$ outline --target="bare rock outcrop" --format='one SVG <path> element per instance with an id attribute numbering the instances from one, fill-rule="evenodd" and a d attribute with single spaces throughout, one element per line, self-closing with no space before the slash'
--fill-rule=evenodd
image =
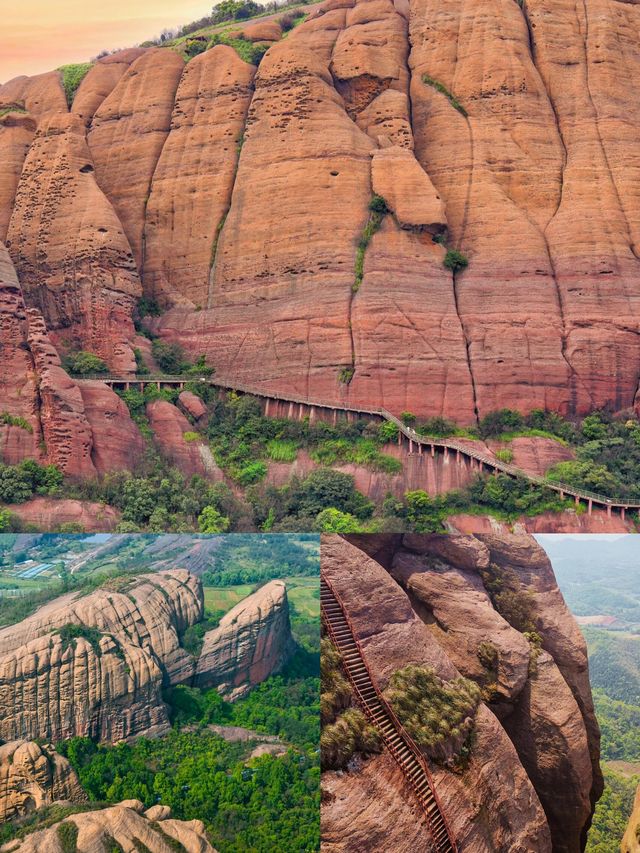
<path id="1" fill-rule="evenodd" d="M 117 844 L 119 850 L 147 850 L 151 853 L 172 853 L 176 848 L 190 853 L 217 853 L 207 839 L 204 824 L 199 820 L 186 821 L 171 819 L 168 807 L 153 807 L 145 812 L 143 804 L 136 800 L 126 800 L 114 806 L 100 810 L 80 812 L 65 819 L 62 823 L 73 823 L 77 828 L 76 850 L 80 853 L 94 853 L 98 850 L 111 849 Z M 38 853 L 45 850 L 55 853 L 64 853 L 58 831 L 59 823 L 42 830 L 33 832 L 20 841 L 7 843 L 0 848 L 5 853 Z"/>
<path id="2" fill-rule="evenodd" d="M 640 853 L 640 786 L 636 792 L 632 814 L 631 814 L 626 831 L 621 844 L 621 853 Z"/>
<path id="3" fill-rule="evenodd" d="M 461 851 L 562 851 L 576 853 L 582 850 L 596 799 L 602 790 L 599 766 L 599 737 L 588 681 L 584 643 L 560 593 L 545 555 L 531 537 L 410 535 L 391 539 L 388 547 L 370 547 L 358 537 L 324 537 L 322 567 L 347 609 L 374 677 L 383 689 L 393 672 L 411 663 L 430 667 L 446 681 L 460 674 L 475 681 L 483 689 L 483 701 L 478 709 L 468 761 L 453 774 L 446 766 L 432 765 L 436 791 Z M 353 766 L 348 773 L 323 773 L 323 842 L 328 850 L 380 849 L 381 827 L 393 834 L 395 849 L 408 852 L 418 844 L 430 850 L 427 832 L 416 833 L 416 818 L 411 799 L 404 801 L 402 778 L 384 753 Z M 487 572 L 502 572 L 515 598 L 520 596 L 540 638 L 540 649 L 533 647 L 522 626 L 513 626 L 491 596 Z"/>
<path id="4" fill-rule="evenodd" d="M 211 480 L 218 481 L 223 480 L 223 474 L 216 462 L 207 443 L 193 431 L 191 424 L 177 407 L 164 400 L 157 400 L 147 404 L 146 411 L 156 444 L 167 459 L 188 477 L 196 474 Z"/>
<path id="5" fill-rule="evenodd" d="M 97 353 L 118 372 L 134 371 L 135 363 L 129 341 L 134 333 L 131 315 L 134 301 L 140 294 L 140 286 L 130 247 L 116 214 L 96 183 L 92 158 L 86 142 L 84 124 L 77 116 L 65 113 L 52 116 L 41 122 L 22 169 L 6 241 L 17 270 L 27 305 L 40 311 L 57 342 Z"/>
<path id="6" fill-rule="evenodd" d="M 2 793 L 0 800 L 0 822 L 31 812 L 56 800 L 68 800 L 78 803 L 87 799 L 69 762 L 51 746 L 43 746 L 33 741 L 19 740 L 0 745 L 0 789 Z"/>
<path id="7" fill-rule="evenodd" d="M 80 530 L 88 532 L 112 532 L 121 520 L 120 512 L 115 508 L 100 502 L 71 499 L 63 499 L 38 496 L 24 503 L 3 506 L 30 528 L 45 531 L 56 531 L 63 525 L 76 524 Z"/>
<path id="8" fill-rule="evenodd" d="M 232 701 L 246 695 L 251 687 L 283 668 L 293 651 L 294 643 L 291 635 L 286 587 L 282 581 L 271 581 L 255 593 L 242 601 L 221 619 L 219 626 L 206 634 L 197 667 L 196 684 L 202 687 L 215 686 L 224 697 Z"/>
<path id="9" fill-rule="evenodd" d="M 219 45 L 189 61 L 181 78 L 176 94 L 170 130 L 154 173 L 146 212 L 144 282 L 145 290 L 168 305 L 183 303 L 191 307 L 208 308 L 217 240 L 231 203 L 231 196 L 244 128 L 253 90 L 254 67 L 242 61 L 231 46 Z M 214 158 L 208 154 L 216 150 Z"/>
<path id="10" fill-rule="evenodd" d="M 72 593 L 46 604 L 25 620 L 0 630 L 0 696 L 5 712 L 0 723 L 0 738 L 8 740 L 24 737 L 58 740 L 78 735 L 113 741 L 144 733 L 163 733 L 169 726 L 167 711 L 161 696 L 162 686 L 190 681 L 195 668 L 194 659 L 180 647 L 180 634 L 201 618 L 203 605 L 201 584 L 195 577 L 181 569 L 140 577 L 113 589 L 103 588 L 79 598 Z"/>

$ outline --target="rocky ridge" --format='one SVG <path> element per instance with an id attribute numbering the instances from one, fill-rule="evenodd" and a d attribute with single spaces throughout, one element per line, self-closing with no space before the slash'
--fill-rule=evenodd
<path id="1" fill-rule="evenodd" d="M 61 825 L 72 823 L 77 829 L 76 850 L 80 853 L 93 853 L 100 849 L 113 849 L 117 843 L 122 850 L 147 850 L 151 853 L 171 853 L 177 849 L 193 853 L 217 853 L 207 839 L 204 824 L 199 820 L 187 821 L 172 819 L 170 807 L 162 805 L 153 806 L 145 811 L 142 802 L 135 800 L 126 800 L 114 806 L 100 810 L 80 812 L 49 828 L 31 833 L 23 839 L 7 843 L 0 848 L 5 853 L 35 853 L 45 850 L 55 853 L 63 853 L 64 849 L 58 830 Z"/>
<path id="2" fill-rule="evenodd" d="M 290 631 L 288 602 L 285 583 L 276 580 L 270 582 L 242 601 L 221 618 L 219 626 L 206 634 L 197 667 L 195 683 L 201 687 L 215 687 L 222 696 L 231 701 L 240 698 L 248 693 L 252 686 L 264 680 L 269 674 L 280 671 L 293 653 L 294 644 Z"/>
<path id="3" fill-rule="evenodd" d="M 482 686 L 484 698 L 476 714 L 474 738 L 466 765 L 455 773 L 443 766 L 432 765 L 436 790 L 461 851 L 528 851 L 578 853 L 583 847 L 595 802 L 603 788 L 598 762 L 599 738 L 588 681 L 586 648 L 558 589 L 547 558 L 530 536 L 476 536 L 407 535 L 394 537 L 350 538 L 324 537 L 322 568 L 347 608 L 368 663 L 382 689 L 395 671 L 411 663 L 431 667 L 445 681 L 461 674 Z M 323 773 L 323 848 L 329 851 L 378 850 L 383 836 L 385 848 L 408 852 L 417 845 L 431 850 L 423 821 L 404 790 L 404 781 L 396 766 L 384 752 L 356 765 L 347 773 Z M 533 614 L 540 649 L 533 649 L 523 631 L 510 624 L 487 592 L 485 572 L 494 566 L 508 578 L 517 596 L 524 596 Z M 491 644 L 493 665 L 489 666 L 480 652 Z"/>
<path id="4" fill-rule="evenodd" d="M 84 802 L 87 798 L 79 783 L 76 775 L 68 761 L 51 746 L 43 746 L 33 741 L 18 740 L 0 745 L 0 822 L 35 810 L 56 800 L 72 801 L 78 803 Z"/>
<path id="5" fill-rule="evenodd" d="M 168 708 L 162 699 L 162 689 L 179 684 L 215 685 L 230 699 L 240 696 L 283 665 L 292 649 L 286 594 L 282 582 L 270 583 L 226 615 L 220 628 L 206 633 L 204 650 L 198 661 L 181 647 L 181 635 L 203 617 L 202 583 L 192 574 L 178 569 L 117 581 L 82 597 L 71 593 L 49 602 L 23 621 L 0 630 L 0 700 L 5 711 L 0 722 L 0 737 L 4 740 L 44 738 L 53 742 L 78 735 L 113 742 L 143 734 L 149 736 L 164 734 L 169 730 Z"/>

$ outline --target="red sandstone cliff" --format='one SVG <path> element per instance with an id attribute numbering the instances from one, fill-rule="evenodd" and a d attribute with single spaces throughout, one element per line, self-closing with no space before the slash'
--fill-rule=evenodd
<path id="1" fill-rule="evenodd" d="M 435 789 L 460 851 L 485 851 L 578 853 L 582 850 L 595 801 L 603 789 L 598 761 L 599 737 L 589 686 L 585 645 L 559 591 L 547 557 L 530 536 L 478 536 L 407 535 L 403 536 L 323 538 L 322 570 L 346 607 L 371 672 L 383 690 L 394 672 L 410 664 L 430 667 L 446 682 L 461 674 L 484 688 L 466 762 L 456 768 L 431 762 Z M 328 771 L 323 774 L 322 847 L 328 852 L 433 849 L 422 815 L 391 756 L 385 751 L 365 759 L 357 759 L 342 772 Z M 540 642 L 539 652 L 533 651 L 529 638 L 506 618 L 508 611 L 489 596 L 485 571 L 502 572 L 517 595 L 526 597 Z M 480 652 L 490 646 L 493 656 L 490 666 Z"/>
<path id="2" fill-rule="evenodd" d="M 16 266 L 26 305 L 40 310 L 55 346 L 94 349 L 120 372 L 133 370 L 131 308 L 142 290 L 171 310 L 155 321 L 155 331 L 198 355 L 204 351 L 220 376 L 287 393 L 467 420 L 498 407 L 546 407 L 570 414 L 609 404 L 617 408 L 633 405 L 639 381 L 639 261 L 640 197 L 637 154 L 640 11 L 636 3 L 605 0 L 574 4 L 564 0 L 482 0 L 471 6 L 459 0 L 349 0 L 312 7 L 309 18 L 283 37 L 277 26 L 259 22 L 245 25 L 247 36 L 272 43 L 257 71 L 222 44 L 186 63 L 172 48 L 131 49 L 99 60 L 83 81 L 69 111 L 58 72 L 12 80 L 0 88 L 0 231 Z M 384 195 L 390 210 L 364 252 L 361 283 L 356 283 L 356 256 L 373 192 Z M 469 266 L 454 275 L 442 265 L 446 249 L 431 239 L 446 228 L 446 245 L 467 254 Z"/>

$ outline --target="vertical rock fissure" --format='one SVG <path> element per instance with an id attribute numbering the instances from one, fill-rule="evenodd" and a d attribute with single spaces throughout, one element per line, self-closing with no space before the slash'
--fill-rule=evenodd
<path id="1" fill-rule="evenodd" d="M 147 221 L 147 210 L 149 199 L 153 190 L 154 180 L 158 165 L 161 161 L 164 148 L 169 138 L 173 122 L 173 111 L 175 110 L 176 94 L 186 67 L 186 63 L 183 69 L 172 93 L 173 102 L 172 115 L 163 141 L 154 164 L 149 181 L 144 201 L 143 222 L 140 257 L 141 259 L 139 274 L 141 285 L 144 292 L 144 272 L 146 261 L 146 243 Z"/>
<path id="2" fill-rule="evenodd" d="M 636 260 L 640 260 L 640 256 L 633 243 L 632 234 L 628 219 L 617 184 L 612 171 L 609 159 L 600 129 L 599 113 L 592 92 L 590 82 L 589 51 L 589 21 L 586 0 L 582 0 L 585 28 L 583 34 L 578 14 L 576 16 L 579 30 L 583 38 L 584 50 L 586 89 L 595 119 L 594 123 L 599 145 L 612 187 L 616 197 L 621 214 L 624 220 L 629 248 Z"/>
<path id="3" fill-rule="evenodd" d="M 249 114 L 255 93 L 255 84 L 251 90 L 251 98 L 248 104 L 241 131 L 239 138 L 236 143 L 238 147 L 236 160 L 231 183 L 228 200 L 223 213 L 218 223 L 211 247 L 211 257 L 209 271 L 206 308 L 211 310 L 213 303 L 217 254 L 219 242 L 227 217 L 230 212 L 240 161 Z"/>
<path id="4" fill-rule="evenodd" d="M 452 271 L 452 284 L 454 304 L 460 327 L 464 340 L 465 350 L 468 369 L 470 378 L 475 418 L 478 424 L 480 419 L 477 397 L 475 377 L 474 375 L 470 350 L 470 343 L 461 314 L 459 307 L 458 288 L 458 278 L 456 270 Z"/>
<path id="5" fill-rule="evenodd" d="M 580 383 L 595 409 L 596 406 L 592 393 L 584 381 L 579 376 L 567 355 L 568 337 L 568 327 L 563 296 L 556 269 L 555 262 L 547 233 L 560 209 L 563 200 L 565 187 L 565 172 L 568 160 L 568 151 L 556 106 L 552 96 L 537 65 L 535 42 L 525 0 L 520 5 L 528 34 L 529 50 L 531 60 L 539 76 L 546 93 L 549 106 L 553 114 L 559 141 L 562 149 L 562 160 L 560 172 L 560 188 L 556 207 L 545 228 L 539 230 L 543 239 L 556 294 L 561 325 L 561 355 L 569 371 L 571 378 L 570 392 L 571 396 L 571 414 L 575 413 L 577 405 L 577 387 Z"/>

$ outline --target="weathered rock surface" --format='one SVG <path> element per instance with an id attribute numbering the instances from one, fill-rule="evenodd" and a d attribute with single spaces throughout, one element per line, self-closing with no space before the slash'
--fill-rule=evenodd
<path id="1" fill-rule="evenodd" d="M 109 95 L 102 101 L 93 118 L 87 140 L 95 168 L 95 176 L 98 184 L 113 206 L 130 244 L 138 271 L 142 271 L 145 211 L 154 171 L 168 134 L 176 89 L 184 66 L 183 60 L 173 51 L 154 49 L 145 52 L 130 65 Z"/>
<path id="2" fill-rule="evenodd" d="M 41 122 L 24 164 L 17 189 L 6 241 L 16 267 L 27 305 L 40 310 L 57 343 L 71 348 L 88 350 L 102 356 L 118 374 L 134 371 L 135 365 L 129 341 L 134 333 L 131 315 L 134 302 L 141 291 L 130 248 L 116 214 L 96 183 L 92 159 L 86 143 L 84 125 L 78 117 L 65 113 L 54 115 Z"/>
<path id="3" fill-rule="evenodd" d="M 436 790 L 461 851 L 581 851 L 595 800 L 602 793 L 598 759 L 599 736 L 589 688 L 584 642 L 562 599 L 546 556 L 530 537 L 454 537 L 416 535 L 392 538 L 382 557 L 390 572 L 358 548 L 359 538 L 324 537 L 322 568 L 345 604 L 374 677 L 383 688 L 394 671 L 412 662 L 433 667 L 441 678 L 449 679 L 460 673 L 482 685 L 486 702 L 479 707 L 468 767 L 455 774 L 438 765 L 433 767 Z M 323 773 L 323 847 L 334 851 L 381 850 L 381 838 L 393 833 L 393 850 L 431 849 L 425 832 L 419 830 L 411 799 L 403 797 L 402 778 L 382 754 L 343 774 Z M 522 593 L 532 597 L 537 630 L 542 639 L 542 649 L 532 669 L 530 642 L 497 612 L 479 574 L 491 562 L 515 573 Z M 481 643 L 491 643 L 496 654 L 495 669 L 489 674 L 479 655 Z"/>
<path id="4" fill-rule="evenodd" d="M 204 824 L 200 820 L 185 821 L 170 819 L 168 807 L 154 807 L 145 812 L 143 804 L 136 800 L 129 800 L 105 809 L 78 813 L 66 818 L 64 823 L 74 823 L 78 830 L 76 848 L 79 853 L 94 853 L 116 843 L 123 850 L 131 851 L 145 849 L 153 853 L 169 853 L 177 847 L 190 853 L 217 853 L 207 839 Z M 38 853 L 45 850 L 55 853 L 63 853 L 58 833 L 59 823 L 48 828 L 32 833 L 19 842 L 10 842 L 0 848 L 8 853 Z"/>
<path id="5" fill-rule="evenodd" d="M 145 442 L 138 428 L 131 418 L 127 406 L 119 396 L 103 383 L 82 383 L 80 390 L 86 417 L 92 432 L 92 461 L 97 473 L 102 474 L 112 471 L 135 469 L 144 455 Z"/>
<path id="6" fill-rule="evenodd" d="M 197 421 L 205 415 L 207 411 L 206 407 L 201 398 L 195 394 L 189 391 L 183 391 L 179 394 L 178 403 L 185 413 Z"/>
<path id="7" fill-rule="evenodd" d="M 120 520 L 120 514 L 118 510 L 103 503 L 70 499 L 60 499 L 38 496 L 24 503 L 2 506 L 20 519 L 24 524 L 36 529 L 46 531 L 57 531 L 61 525 L 73 524 L 79 525 L 82 530 L 88 532 L 109 532 L 115 529 Z"/>
<path id="8" fill-rule="evenodd" d="M 640 853 L 640 786 L 636 793 L 633 810 L 629 820 L 627 829 L 621 843 L 621 853 Z"/>
<path id="9" fill-rule="evenodd" d="M 147 405 L 146 410 L 150 426 L 154 434 L 155 442 L 165 457 L 185 475 L 191 476 L 196 474 L 218 482 L 223 479 L 223 474 L 214 459 L 208 444 L 193 432 L 192 426 L 179 409 L 166 400 L 156 400 Z"/>
<path id="10" fill-rule="evenodd" d="M 285 584 L 281 581 L 271 581 L 255 593 L 242 601 L 222 618 L 218 627 L 207 633 L 197 667 L 196 684 L 202 687 L 214 687 L 227 699 L 234 700 L 246 695 L 252 687 L 283 667 L 293 652 L 293 641 L 290 630 L 288 603 Z"/>
<path id="11" fill-rule="evenodd" d="M 180 633 L 201 618 L 203 605 L 201 584 L 195 577 L 180 569 L 144 576 L 127 584 L 119 591 L 104 588 L 79 598 L 72 593 L 48 603 L 22 622 L 0 630 L 0 700 L 5 711 L 0 722 L 0 738 L 7 740 L 42 737 L 55 741 L 78 735 L 113 741 L 143 733 L 155 734 L 167 731 L 169 726 L 167 710 L 160 694 L 163 686 L 191 681 L 196 662 L 180 646 Z M 99 640 L 87 635 L 64 642 L 59 632 L 62 627 L 70 624 L 96 629 L 100 634 Z"/>
<path id="12" fill-rule="evenodd" d="M 109 55 L 98 60 L 83 79 L 74 97 L 71 111 L 82 119 L 87 126 L 89 126 L 97 110 L 105 99 L 113 90 L 130 65 L 145 52 L 144 48 L 129 48 Z"/>
<path id="13" fill-rule="evenodd" d="M 84 802 L 87 798 L 78 781 L 76 774 L 66 758 L 57 753 L 54 747 L 40 745 L 32 741 L 20 740 L 0 745 L 0 822 L 10 819 L 37 809 L 56 800 L 70 800 L 76 802 Z"/>
<path id="14" fill-rule="evenodd" d="M 214 260 L 216 240 L 231 203 L 231 196 L 247 113 L 252 95 L 255 68 L 242 61 L 231 46 L 219 45 L 189 61 L 181 78 L 176 94 L 170 130 L 154 173 L 146 212 L 144 282 L 146 290 L 167 305 L 184 303 L 192 308 L 208 306 L 210 290 L 209 278 Z"/>

